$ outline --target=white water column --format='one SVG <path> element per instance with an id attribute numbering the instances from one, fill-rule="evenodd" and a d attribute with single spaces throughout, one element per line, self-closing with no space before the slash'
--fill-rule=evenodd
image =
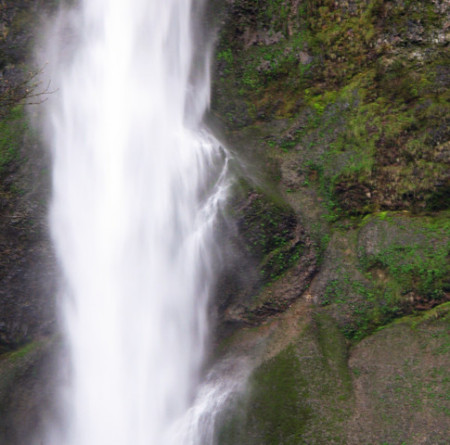
<path id="1" fill-rule="evenodd" d="M 196 51 L 192 9 L 199 11 L 199 0 L 84 0 L 77 6 L 61 12 L 52 24 L 58 35 L 50 35 L 47 56 L 53 69 L 52 82 L 58 88 L 49 101 L 47 120 L 53 157 L 53 196 L 51 210 L 51 228 L 63 276 L 62 299 L 62 319 L 71 361 L 70 387 L 67 396 L 64 435 L 54 441 L 61 445 L 175 445 L 170 437 L 178 436 L 176 445 L 182 445 L 183 433 L 173 431 L 175 424 L 182 424 L 196 391 L 208 333 L 207 306 L 213 275 L 213 227 L 218 209 L 226 196 L 228 154 L 202 126 L 201 121 L 209 100 L 208 54 Z M 197 443 L 190 432 L 189 443 Z"/>

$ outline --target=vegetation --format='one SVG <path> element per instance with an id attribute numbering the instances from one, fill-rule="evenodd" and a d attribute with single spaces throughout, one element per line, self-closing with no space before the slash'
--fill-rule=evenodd
<path id="1" fill-rule="evenodd" d="M 21 137 L 25 130 L 27 125 L 24 118 L 23 107 L 17 106 L 5 117 L 0 122 L 0 175 L 12 162 L 17 160 L 19 155 L 19 149 Z"/>
<path id="2" fill-rule="evenodd" d="M 244 445 L 263 444 L 271 445 L 286 444 L 294 445 L 300 443 L 304 426 L 310 416 L 310 410 L 302 401 L 300 395 L 306 386 L 301 373 L 300 363 L 293 347 L 289 347 L 273 359 L 265 363 L 255 371 L 249 383 L 249 392 L 246 400 L 240 400 L 238 405 L 225 421 L 219 436 L 220 443 L 231 444 L 240 443 Z M 240 417 L 238 413 L 251 406 L 246 417 Z"/>
<path id="3" fill-rule="evenodd" d="M 420 435 L 430 437 L 430 443 L 446 443 L 440 432 L 425 431 L 411 406 L 437 421 L 435 431 L 448 422 L 449 408 L 440 350 L 445 350 L 449 318 L 443 314 L 449 298 L 449 195 L 449 127 L 448 58 L 443 18 L 449 9 L 442 1 L 343 1 L 243 0 L 229 5 L 229 21 L 220 34 L 212 109 L 222 118 L 231 141 L 241 140 L 244 153 L 249 145 L 271 184 L 275 184 L 306 237 L 314 247 L 319 271 L 314 275 L 300 275 L 309 252 L 301 245 L 266 243 L 258 266 L 267 286 L 251 308 L 254 324 L 261 323 L 261 336 L 275 328 L 275 311 L 267 310 L 267 302 L 285 312 L 284 316 L 299 323 L 300 302 L 309 302 L 314 315 L 304 332 L 291 333 L 291 346 L 261 365 L 254 373 L 250 394 L 237 410 L 257 444 L 286 443 L 298 433 L 297 443 L 416 443 Z M 276 438 L 263 435 L 270 422 L 266 414 L 255 409 L 258 379 L 267 378 L 267 387 L 277 388 L 275 381 L 290 375 L 282 365 L 286 352 L 298 358 L 308 356 L 307 366 L 290 365 L 296 374 L 296 401 L 307 401 L 297 423 Z M 267 212 L 254 212 L 250 233 L 260 224 L 266 226 Z M 275 219 L 268 236 L 285 233 L 283 225 Z M 358 435 L 354 417 L 363 423 L 364 435 Z M 231 441 L 245 444 L 234 428 Z M 372 385 L 380 391 L 379 398 L 367 391 Z M 280 375 L 271 371 L 280 357 Z M 373 410 L 359 404 L 359 400 L 369 401 Z M 279 397 L 274 395 L 276 407 L 283 397 L 281 388 Z M 400 413 L 393 408 L 396 403 L 405 409 Z M 270 427 L 279 433 L 280 422 Z M 416 431 L 406 438 L 401 431 Z M 305 280 L 304 287 L 295 287 L 300 280 Z M 392 351 L 392 357 L 380 351 Z M 314 405 L 318 399 L 324 408 Z"/>
<path id="4" fill-rule="evenodd" d="M 259 153 L 274 170 L 271 176 L 308 229 L 316 248 L 318 261 L 326 260 L 328 246 L 333 234 L 346 238 L 346 231 L 363 230 L 368 215 L 378 215 L 388 211 L 408 210 L 417 217 L 411 220 L 411 231 L 427 222 L 418 215 L 448 209 L 448 129 L 443 124 L 449 114 L 448 90 L 443 88 L 443 68 L 447 56 L 443 47 L 435 40 L 436 32 L 442 25 L 442 18 L 433 2 L 407 2 L 389 3 L 378 0 L 342 3 L 325 0 L 319 2 L 259 1 L 240 1 L 231 7 L 232 21 L 224 29 L 219 44 L 214 106 L 227 120 L 228 127 L 245 135 L 247 127 L 259 128 Z M 446 275 L 448 271 L 448 231 L 435 233 L 430 228 L 428 236 L 409 243 L 392 238 L 390 243 L 374 255 L 360 252 L 351 265 L 333 265 L 337 276 L 329 279 L 319 298 L 322 306 L 344 306 L 348 317 L 341 321 L 343 330 L 350 339 L 360 339 L 381 325 L 416 308 L 426 308 L 446 300 Z M 265 258 L 260 264 L 261 276 L 270 281 L 281 276 L 303 256 L 301 244 L 284 248 L 292 226 L 283 225 L 268 211 L 259 212 L 255 201 L 255 208 L 250 210 L 251 220 L 244 231 L 255 235 L 249 241 L 250 249 L 261 249 Z M 316 196 L 314 213 L 303 208 L 308 196 Z M 377 271 L 382 271 L 383 279 L 376 278 Z M 291 172 L 289 178 L 284 172 L 288 166 Z"/>

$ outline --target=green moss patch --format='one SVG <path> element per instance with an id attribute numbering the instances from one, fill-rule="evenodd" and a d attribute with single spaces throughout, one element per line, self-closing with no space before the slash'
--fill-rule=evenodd
<path id="1" fill-rule="evenodd" d="M 230 206 L 230 213 L 237 221 L 238 234 L 244 242 L 244 247 L 247 252 L 259 266 L 259 273 L 261 282 L 267 284 L 277 279 L 292 266 L 298 262 L 303 253 L 305 246 L 305 239 L 299 237 L 296 233 L 298 225 L 297 217 L 292 209 L 279 198 L 272 196 L 260 190 L 251 189 L 245 187 L 240 189 L 235 198 L 235 203 Z"/>
<path id="2" fill-rule="evenodd" d="M 448 278 L 450 274 L 450 226 L 447 213 L 444 214 L 436 217 L 406 218 L 400 216 L 371 221 L 371 225 L 365 227 L 361 235 L 360 260 L 364 270 L 369 271 L 373 268 L 378 267 L 383 269 L 388 273 L 390 278 L 398 284 L 400 291 L 404 294 L 411 292 L 418 294 L 424 299 L 440 301 L 449 287 Z M 372 230 L 377 243 L 375 247 L 370 246 L 368 236 Z"/>
<path id="3" fill-rule="evenodd" d="M 24 114 L 23 106 L 17 106 L 5 117 L 0 120 L 0 175 L 4 174 L 7 169 L 19 158 L 19 150 L 22 143 L 24 134 L 28 127 Z"/>
<path id="4" fill-rule="evenodd" d="M 214 106 L 232 128 L 258 124 L 281 118 L 291 121 L 288 129 L 267 139 L 269 156 L 298 155 L 304 163 L 295 189 L 314 187 L 327 205 L 329 220 L 386 209 L 441 210 L 448 208 L 450 184 L 447 176 L 448 166 L 449 90 L 445 67 L 448 63 L 448 56 L 436 37 L 442 30 L 442 15 L 436 2 L 384 2 L 377 0 L 344 3 L 325 0 L 318 2 L 270 1 L 242 1 L 230 7 L 230 23 L 224 28 L 219 44 Z"/>
<path id="5" fill-rule="evenodd" d="M 238 443 L 245 445 L 268 444 L 266 445 L 295 444 L 302 443 L 302 434 L 310 414 L 310 410 L 302 399 L 301 395 L 305 390 L 305 384 L 300 371 L 300 363 L 296 356 L 295 349 L 291 346 L 273 358 L 256 369 L 248 383 L 249 391 L 245 401 L 241 401 L 240 405 L 234 408 L 236 410 L 226 421 L 219 436 L 219 444 L 224 445 L 230 445 Z"/>
<path id="6" fill-rule="evenodd" d="M 306 386 L 300 372 L 300 363 L 296 357 L 294 348 L 290 347 L 281 353 L 277 357 L 262 365 L 253 375 L 250 383 L 251 389 L 251 399 L 249 405 L 251 409 L 249 416 L 254 428 L 250 428 L 261 443 L 274 445 L 283 444 L 296 444 L 300 442 L 305 425 L 310 413 L 301 396 Z"/>
<path id="7" fill-rule="evenodd" d="M 352 399 L 351 377 L 347 364 L 347 349 L 345 340 L 333 320 L 325 314 L 316 313 L 312 321 L 297 341 L 256 368 L 249 380 L 247 393 L 229 412 L 224 422 L 220 437 L 219 444 L 269 445 L 315 443 L 345 443 L 345 435 L 340 425 L 350 414 Z"/>

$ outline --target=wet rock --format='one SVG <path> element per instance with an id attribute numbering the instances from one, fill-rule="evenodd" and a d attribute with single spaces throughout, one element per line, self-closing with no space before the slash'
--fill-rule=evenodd
<path id="1" fill-rule="evenodd" d="M 235 200 L 231 211 L 234 216 L 234 236 L 227 235 L 227 239 L 232 239 L 232 247 L 229 255 L 231 267 L 225 270 L 220 281 L 218 294 L 221 299 L 219 314 L 223 333 L 229 333 L 238 326 L 261 323 L 271 316 L 284 311 L 300 297 L 311 281 L 317 269 L 316 253 L 311 241 L 292 210 L 285 204 L 278 203 L 261 192 L 250 190 Z"/>
<path id="2" fill-rule="evenodd" d="M 0 355 L 0 443 L 7 445 L 40 444 L 44 439 L 48 422 L 52 419 L 57 419 L 61 414 L 56 406 L 56 387 L 61 381 L 63 373 L 57 373 L 57 368 L 64 369 L 58 358 L 60 347 L 54 339 L 48 338 L 40 338 L 11 353 Z"/>

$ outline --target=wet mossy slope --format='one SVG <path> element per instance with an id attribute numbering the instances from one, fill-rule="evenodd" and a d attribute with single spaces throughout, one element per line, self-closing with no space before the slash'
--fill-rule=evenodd
<path id="1" fill-rule="evenodd" d="M 450 224 L 449 219 L 450 174 L 449 109 L 449 5 L 447 1 L 377 0 L 243 0 L 225 2 L 224 24 L 218 39 L 214 76 L 212 112 L 222 123 L 228 144 L 253 167 L 251 177 L 259 177 L 252 193 L 275 198 L 296 223 L 288 226 L 274 222 L 269 235 L 293 240 L 296 229 L 309 250 L 289 251 L 277 256 L 277 247 L 267 244 L 266 258 L 279 257 L 278 274 L 254 287 L 243 299 L 237 291 L 223 305 L 223 322 L 240 321 L 233 326 L 240 331 L 226 344 L 240 344 L 259 335 L 268 341 L 267 351 L 279 342 L 279 352 L 264 352 L 249 382 L 249 389 L 224 422 L 219 443 L 278 444 L 364 443 L 379 444 L 446 444 L 446 432 L 450 427 L 450 404 L 444 368 L 449 366 L 448 333 Z M 235 206 L 240 251 L 261 243 L 261 227 L 267 227 L 266 212 L 259 215 L 244 205 L 242 195 Z M 264 275 L 266 260 L 252 263 Z M 291 328 L 277 319 L 282 315 L 292 321 Z M 297 311 L 298 304 L 308 305 L 309 311 Z M 251 225 L 239 224 L 249 218 L 251 214 Z"/>

